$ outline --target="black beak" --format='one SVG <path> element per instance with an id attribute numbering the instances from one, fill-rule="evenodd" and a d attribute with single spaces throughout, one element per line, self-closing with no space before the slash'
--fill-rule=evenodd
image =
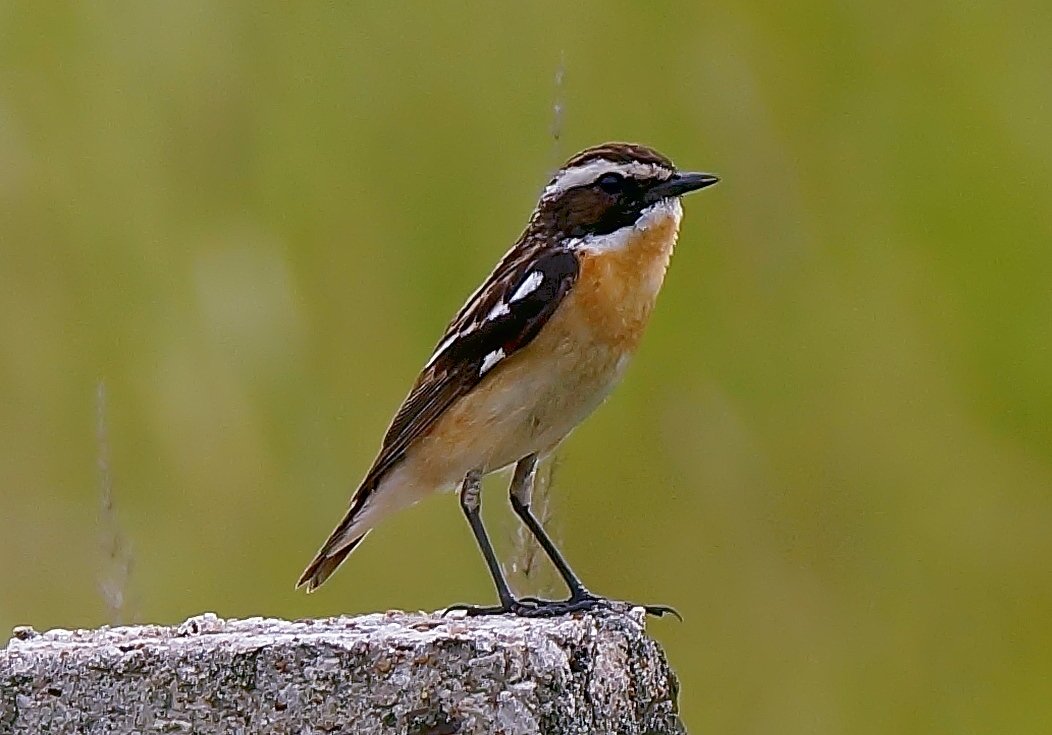
<path id="1" fill-rule="evenodd" d="M 670 178 L 651 187 L 646 193 L 646 198 L 649 202 L 654 203 L 666 198 L 676 197 L 714 185 L 720 180 L 713 174 L 685 172 L 675 174 Z"/>

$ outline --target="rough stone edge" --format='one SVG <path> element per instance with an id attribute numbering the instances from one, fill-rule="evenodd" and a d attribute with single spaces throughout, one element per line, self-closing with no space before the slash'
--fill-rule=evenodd
<path id="1" fill-rule="evenodd" d="M 569 665 L 586 676 L 569 676 L 565 698 L 541 702 L 550 709 L 531 713 L 544 729 L 513 732 L 583 733 L 586 724 L 592 728 L 586 732 L 636 733 L 683 733 L 678 716 L 678 683 L 659 644 L 646 636 L 642 610 L 626 610 L 545 620 L 528 620 L 506 617 L 460 618 L 392 611 L 384 614 L 295 621 L 260 618 L 227 621 L 212 614 L 198 615 L 175 627 L 150 625 L 70 631 L 58 629 L 41 634 L 26 626 L 16 628 L 6 648 L 0 651 L 0 735 L 12 731 L 17 713 L 17 699 L 36 676 L 47 676 L 43 663 L 54 657 L 74 658 L 88 651 L 116 661 L 129 651 L 146 649 L 171 655 L 173 663 L 180 661 L 178 651 L 198 648 L 205 658 L 227 644 L 262 650 L 275 646 L 348 647 L 366 641 L 403 649 L 413 646 L 434 646 L 437 654 L 448 641 L 467 640 L 482 648 L 511 647 L 529 655 L 538 637 L 550 639 L 571 655 L 583 659 Z M 636 689 L 656 679 L 665 683 L 667 697 L 656 699 Z M 488 732 L 492 725 L 478 719 L 467 732 Z M 539 666 L 535 674 L 542 678 L 552 674 Z M 626 687 L 632 696 L 617 696 L 621 686 Z M 542 701 L 547 690 L 540 686 Z M 442 668 L 441 655 L 435 665 Z"/>

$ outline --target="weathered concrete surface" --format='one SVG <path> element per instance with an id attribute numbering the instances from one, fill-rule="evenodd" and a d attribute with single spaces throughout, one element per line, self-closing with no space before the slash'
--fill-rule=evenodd
<path id="1" fill-rule="evenodd" d="M 19 628 L 0 656 L 0 735 L 32 733 L 99 735 L 105 733 L 369 734 L 373 733 L 527 735 L 678 733 L 677 682 L 659 646 L 644 634 L 642 610 L 541 620 L 494 617 L 468 619 L 398 612 L 295 622 L 273 619 L 224 620 L 206 613 L 176 627 L 142 626 L 39 633 Z"/>

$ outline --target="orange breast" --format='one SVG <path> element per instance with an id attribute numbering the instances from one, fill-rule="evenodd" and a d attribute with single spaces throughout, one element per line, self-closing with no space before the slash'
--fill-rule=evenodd
<path id="1" fill-rule="evenodd" d="M 598 251 L 582 250 L 579 277 L 567 297 L 531 343 L 502 362 L 469 393 L 457 401 L 407 453 L 405 467 L 414 484 L 430 487 L 449 486 L 460 481 L 469 469 L 495 470 L 532 453 L 546 454 L 599 405 L 618 382 L 630 356 L 639 343 L 659 291 L 677 235 L 678 208 L 665 215 L 653 217 L 614 248 Z"/>
<path id="2" fill-rule="evenodd" d="M 656 219 L 646 228 L 633 233 L 622 248 L 598 251 L 582 251 L 579 277 L 568 299 L 588 322 L 597 338 L 621 347 L 628 352 L 634 351 L 642 335 L 662 284 L 678 233 L 679 217 L 670 215 Z"/>

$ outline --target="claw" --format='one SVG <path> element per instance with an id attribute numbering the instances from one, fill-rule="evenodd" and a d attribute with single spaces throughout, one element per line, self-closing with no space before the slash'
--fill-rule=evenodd
<path id="1" fill-rule="evenodd" d="M 667 614 L 676 618 L 679 622 L 683 622 L 683 617 L 676 609 L 670 606 L 662 605 L 638 605 L 643 608 L 647 614 L 656 617 L 662 617 Z"/>

